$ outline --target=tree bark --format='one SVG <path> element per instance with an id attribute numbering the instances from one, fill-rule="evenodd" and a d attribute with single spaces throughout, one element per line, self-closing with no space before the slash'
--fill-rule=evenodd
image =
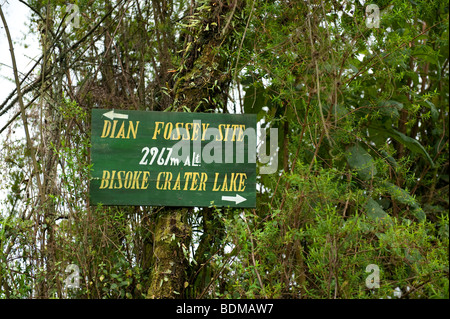
<path id="1" fill-rule="evenodd" d="M 174 111 L 185 111 L 200 112 L 221 108 L 225 110 L 228 98 L 228 89 L 231 82 L 231 61 L 229 57 L 222 53 L 221 49 L 235 44 L 231 21 L 239 15 L 246 1 L 241 0 L 233 0 L 227 1 L 211 0 L 209 9 L 194 8 L 193 12 L 197 14 L 197 20 L 202 21 L 192 28 L 195 36 L 187 36 L 178 73 L 174 78 L 178 78 L 170 89 L 173 103 L 168 108 Z M 159 214 L 154 231 L 154 263 L 150 286 L 147 294 L 147 298 L 171 298 L 184 297 L 182 293 L 185 283 L 188 283 L 187 274 L 188 263 L 186 257 L 188 250 L 191 234 L 191 230 L 186 221 L 189 209 L 174 209 L 166 208 L 164 212 Z M 236 22 L 233 28 L 241 28 L 240 23 Z"/>

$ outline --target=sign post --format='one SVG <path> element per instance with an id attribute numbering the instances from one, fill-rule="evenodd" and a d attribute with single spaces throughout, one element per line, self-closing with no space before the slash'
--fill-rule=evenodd
<path id="1" fill-rule="evenodd" d="M 256 207 L 256 116 L 244 114 L 240 115 L 208 113 L 184 113 L 93 109 L 92 114 L 91 149 L 92 175 L 90 186 L 91 204 L 116 205 L 138 205 L 161 206 L 203 207 L 211 206 Z"/>

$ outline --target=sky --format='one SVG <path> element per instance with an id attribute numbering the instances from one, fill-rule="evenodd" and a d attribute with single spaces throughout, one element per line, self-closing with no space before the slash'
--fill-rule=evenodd
<path id="1" fill-rule="evenodd" d="M 30 16 L 30 9 L 17 0 L 0 0 L 0 4 L 6 19 L 11 37 L 13 41 L 14 49 L 19 75 L 27 73 L 33 64 L 33 59 L 37 57 L 39 53 L 37 36 L 29 34 L 29 28 L 26 24 Z M 11 58 L 9 47 L 4 26 L 0 20 L 0 105 L 15 87 Z M 11 111 L 0 117 L 0 128 L 2 128 L 12 116 L 14 112 Z"/>
<path id="2" fill-rule="evenodd" d="M 29 33 L 29 28 L 26 24 L 30 16 L 30 9 L 17 0 L 0 0 L 0 5 L 4 14 L 13 43 L 17 66 L 20 79 L 22 74 L 27 73 L 33 64 L 33 58 L 39 55 L 39 47 L 37 38 Z M 8 41 L 3 23 L 0 18 L 0 105 L 15 87 L 14 77 Z M 17 108 L 15 108 L 0 117 L 0 130 L 15 113 Z M 2 177 L 3 173 L 0 165 L 0 203 L 5 199 L 6 195 L 2 190 Z M 0 148 L 6 135 L 5 130 L 0 136 Z M 16 132 L 18 138 L 24 136 L 24 132 Z M 20 117 L 17 119 L 20 121 Z"/>

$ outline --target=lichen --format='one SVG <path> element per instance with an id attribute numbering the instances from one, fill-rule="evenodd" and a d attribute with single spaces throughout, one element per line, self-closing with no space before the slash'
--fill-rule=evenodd
<path id="1" fill-rule="evenodd" d="M 169 210 L 159 216 L 155 230 L 154 266 L 151 283 L 147 295 L 148 298 L 175 298 L 181 294 L 185 280 L 186 260 L 182 248 L 190 237 L 190 231 L 184 220 L 187 213 L 187 209 L 180 209 L 176 210 Z"/>

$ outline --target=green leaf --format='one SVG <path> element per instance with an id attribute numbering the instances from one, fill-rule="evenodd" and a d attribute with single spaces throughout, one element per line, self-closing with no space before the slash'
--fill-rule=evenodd
<path id="1" fill-rule="evenodd" d="M 248 87 L 245 91 L 244 102 L 244 112 L 247 114 L 257 114 L 261 111 L 264 106 L 268 106 L 270 109 L 271 102 L 262 83 L 258 82 L 254 82 L 253 84 Z"/>
<path id="2" fill-rule="evenodd" d="M 413 47 L 413 53 L 414 57 L 419 57 L 419 59 L 423 61 L 428 62 L 435 65 L 439 63 L 438 60 L 436 52 L 434 51 L 432 47 L 428 45 L 423 44 L 421 45 L 417 45 Z"/>
<path id="3" fill-rule="evenodd" d="M 407 136 L 400 132 L 392 128 L 388 130 L 391 135 L 391 137 L 395 139 L 398 142 L 402 144 L 406 147 L 411 151 L 418 154 L 423 156 L 428 160 L 432 167 L 434 167 L 434 163 L 430 156 L 423 146 L 416 140 L 413 138 Z"/>
<path id="4" fill-rule="evenodd" d="M 368 180 L 372 178 L 377 174 L 377 170 L 373 159 L 371 155 L 358 143 L 347 150 L 346 155 L 347 161 L 350 167 L 356 170 L 359 176 L 364 180 Z"/>
<path id="5" fill-rule="evenodd" d="M 411 90 L 409 92 L 416 100 L 417 98 L 418 103 L 423 106 L 430 109 L 431 115 L 432 120 L 436 122 L 438 121 L 439 116 L 439 112 L 436 107 L 434 103 L 428 99 L 427 99 L 422 96 Z"/>
<path id="6" fill-rule="evenodd" d="M 394 169 L 398 168 L 398 164 L 394 158 L 388 153 L 386 151 L 381 149 L 379 151 L 384 158 Z"/>
<path id="7" fill-rule="evenodd" d="M 402 133 L 392 128 L 387 128 L 377 125 L 372 125 L 368 127 L 370 137 L 376 144 L 376 145 L 380 146 L 384 143 L 383 141 L 388 135 L 394 139 L 398 142 L 402 144 L 411 151 L 422 156 L 429 161 L 430 165 L 434 168 L 434 163 L 430 155 L 425 149 L 418 141 L 413 138 L 409 137 Z"/>
<path id="8" fill-rule="evenodd" d="M 349 62 L 349 66 L 350 68 L 355 74 L 359 72 L 358 66 L 357 68 L 355 65 L 354 65 L 350 63 Z"/>
<path id="9" fill-rule="evenodd" d="M 389 137 L 389 136 L 388 132 L 384 129 L 380 129 L 379 127 L 369 126 L 368 129 L 369 137 L 371 141 L 375 143 L 378 147 L 382 147 L 385 145 L 386 141 Z"/>
<path id="10" fill-rule="evenodd" d="M 378 106 L 379 107 L 382 114 L 388 116 L 388 117 L 393 119 L 395 118 L 399 118 L 399 111 L 403 108 L 403 104 L 399 102 L 392 100 L 387 100 L 389 101 L 384 101 L 379 103 Z"/>
<path id="11" fill-rule="evenodd" d="M 435 105 L 430 100 L 426 100 L 420 103 L 420 104 L 425 106 L 429 108 L 430 108 L 431 116 L 432 120 L 435 122 L 437 122 L 439 117 L 439 113 Z"/>
<path id="12" fill-rule="evenodd" d="M 366 212 L 368 217 L 373 220 L 386 218 L 388 215 L 383 209 L 378 202 L 377 202 L 371 198 L 370 197 L 365 206 Z"/>
<path id="13" fill-rule="evenodd" d="M 346 116 L 349 112 L 346 108 L 346 107 L 340 104 L 337 104 L 333 106 L 332 110 L 332 114 L 336 116 L 338 117 L 336 118 L 342 118 Z M 323 108 L 328 114 L 330 107 L 331 106 L 327 104 L 323 104 Z"/>
<path id="14" fill-rule="evenodd" d="M 385 182 L 384 185 L 385 186 L 388 193 L 397 201 L 401 203 L 409 206 L 413 208 L 413 213 L 416 218 L 420 221 L 422 221 L 426 219 L 426 217 L 425 213 L 413 196 L 412 196 L 405 190 L 389 182 Z"/>

